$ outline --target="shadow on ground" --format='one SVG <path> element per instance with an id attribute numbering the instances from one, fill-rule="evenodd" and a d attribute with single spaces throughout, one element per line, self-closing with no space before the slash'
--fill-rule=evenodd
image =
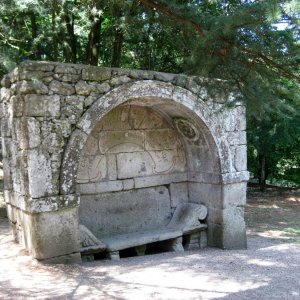
<path id="1" fill-rule="evenodd" d="M 249 227 L 248 250 L 233 250 L 229 251 L 212 248 L 208 248 L 197 252 L 186 252 L 182 254 L 172 253 L 164 253 L 140 257 L 125 258 L 118 262 L 105 260 L 69 266 L 65 265 L 43 265 L 33 262 L 19 246 L 14 243 L 10 234 L 6 217 L 0 217 L 0 299 L 7 299 L 240 299 L 300 299 L 300 255 L 299 234 L 296 229 L 292 236 L 287 235 L 286 226 L 297 228 L 299 220 L 300 205 L 299 194 L 278 195 L 268 194 L 258 194 L 254 191 L 250 196 L 246 212 L 246 217 Z M 276 235 L 274 231 L 282 232 Z"/>

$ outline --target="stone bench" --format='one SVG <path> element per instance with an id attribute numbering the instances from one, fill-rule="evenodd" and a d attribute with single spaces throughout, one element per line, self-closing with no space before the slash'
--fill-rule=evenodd
<path id="1" fill-rule="evenodd" d="M 175 251 L 180 252 L 186 249 L 200 248 L 206 246 L 206 233 L 207 225 L 199 222 L 207 217 L 207 208 L 202 205 L 191 203 L 184 203 L 177 206 L 171 220 L 168 225 L 162 228 L 132 232 L 133 233 L 120 234 L 104 237 L 100 240 L 93 235 L 85 226 L 80 225 L 81 241 L 81 254 L 86 255 L 107 251 L 109 259 L 119 259 L 119 251 L 134 247 L 137 255 L 144 255 L 147 245 L 152 243 L 165 241 L 164 245 L 164 249 L 170 251 Z M 186 236 L 186 244 L 183 248 L 183 237 Z"/>

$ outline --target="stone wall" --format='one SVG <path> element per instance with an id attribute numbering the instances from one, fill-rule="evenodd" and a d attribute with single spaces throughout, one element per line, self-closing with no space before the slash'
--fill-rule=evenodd
<path id="1" fill-rule="evenodd" d="M 4 174 L 4 193 L 10 219 L 16 240 L 20 241 L 33 257 L 43 260 L 58 257 L 66 261 L 79 259 L 78 228 L 80 206 L 80 219 L 84 220 L 84 209 L 90 209 L 94 206 L 87 204 L 90 198 L 100 194 L 103 201 L 128 195 L 134 205 L 137 198 L 151 198 L 157 202 L 153 207 L 162 204 L 161 217 L 162 222 L 172 214 L 172 207 L 180 200 L 206 204 L 209 209 L 209 244 L 226 248 L 245 247 L 246 243 L 243 210 L 248 173 L 246 169 L 246 139 L 245 108 L 238 102 L 229 108 L 225 104 L 234 100 L 233 94 L 216 100 L 210 99 L 201 78 L 146 71 L 102 68 L 90 66 L 28 61 L 22 64 L 2 79 L 1 100 L 1 122 Z M 164 203 L 170 203 L 168 212 Z M 156 220 L 151 217 L 148 225 Z M 124 228 L 131 227 L 122 222 Z M 105 228 L 102 222 L 98 228 Z M 149 207 L 149 216 L 153 216 Z M 100 210 L 105 211 L 105 204 Z M 140 226 L 138 219 L 135 226 Z"/>
<path id="2" fill-rule="evenodd" d="M 83 149 L 79 164 L 77 176 L 77 192 L 81 194 L 80 217 L 80 222 L 100 238 L 106 235 L 117 233 L 124 233 L 137 230 L 165 225 L 170 221 L 172 210 L 178 203 L 178 193 L 170 195 L 168 188 L 161 186 L 163 184 L 168 185 L 175 181 L 185 181 L 185 185 L 181 186 L 180 193 L 185 195 L 183 201 L 188 202 L 186 156 L 183 142 L 175 129 L 159 113 L 148 107 L 143 107 L 135 105 L 121 105 L 110 112 L 103 118 L 89 136 Z M 148 188 L 154 186 L 160 188 Z"/>

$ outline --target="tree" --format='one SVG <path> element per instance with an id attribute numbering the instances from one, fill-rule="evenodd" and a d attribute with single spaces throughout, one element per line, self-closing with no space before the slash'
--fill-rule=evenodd
<path id="1" fill-rule="evenodd" d="M 260 158 L 256 167 L 256 160 L 250 158 L 250 167 L 263 184 L 271 171 L 281 175 L 270 168 L 270 153 L 281 153 L 275 163 L 281 165 L 280 155 L 286 156 L 283 144 L 288 146 L 292 152 L 296 143 L 290 143 L 288 133 L 280 138 L 279 131 L 297 125 L 299 106 L 300 59 L 299 28 L 300 2 L 295 0 L 280 1 L 276 0 L 141 0 L 60 0 L 3 0 L 0 4 L 0 75 L 5 73 L 21 61 L 26 59 L 49 60 L 107 66 L 136 68 L 188 74 L 224 79 L 216 84 L 213 79 L 208 86 L 211 96 L 228 90 L 237 89 L 240 96 L 236 101 L 244 101 L 247 106 L 250 148 L 254 148 Z M 286 25 L 282 28 L 278 27 L 282 23 Z M 292 140 L 298 140 L 294 134 Z"/>
<path id="2" fill-rule="evenodd" d="M 264 189 L 267 177 L 272 174 L 280 178 L 279 168 L 281 163 L 287 156 L 291 160 L 289 152 L 294 153 L 293 160 L 287 170 L 299 170 L 299 153 L 296 149 L 299 145 L 300 128 L 299 119 L 299 86 L 300 80 L 299 71 L 300 61 L 299 26 L 300 6 L 299 2 L 293 1 L 231 1 L 176 1 L 140 0 L 144 5 L 161 13 L 179 23 L 193 33 L 189 41 L 191 51 L 190 62 L 188 72 L 208 77 L 225 79 L 238 89 L 242 96 L 242 100 L 247 104 L 249 147 L 256 153 L 255 160 L 253 155 L 249 156 L 250 168 L 259 180 L 262 189 Z M 279 30 L 278 26 L 282 21 L 286 24 L 285 29 Z M 299 176 L 292 176 L 295 181 L 299 180 Z M 212 86 L 213 89 L 219 88 Z"/>

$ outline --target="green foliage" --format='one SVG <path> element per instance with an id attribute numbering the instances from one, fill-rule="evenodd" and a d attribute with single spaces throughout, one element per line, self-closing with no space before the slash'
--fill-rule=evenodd
<path id="1" fill-rule="evenodd" d="M 222 85 L 222 81 L 211 81 L 209 87 L 211 95 L 224 92 L 228 85 L 238 90 L 241 96 L 237 99 L 244 101 L 247 106 L 249 135 L 249 168 L 257 178 L 261 167 L 258 163 L 258 157 L 265 156 L 267 163 L 266 168 L 269 177 L 292 180 L 299 183 L 299 130 L 300 34 L 299 24 L 300 5 L 298 0 L 266 0 L 262 1 L 244 0 L 123 0 L 1 0 L 0 5 L 0 76 L 9 71 L 21 61 L 28 59 L 92 64 L 96 65 L 148 69 L 168 72 L 183 73 L 226 80 L 226 86 Z"/>

